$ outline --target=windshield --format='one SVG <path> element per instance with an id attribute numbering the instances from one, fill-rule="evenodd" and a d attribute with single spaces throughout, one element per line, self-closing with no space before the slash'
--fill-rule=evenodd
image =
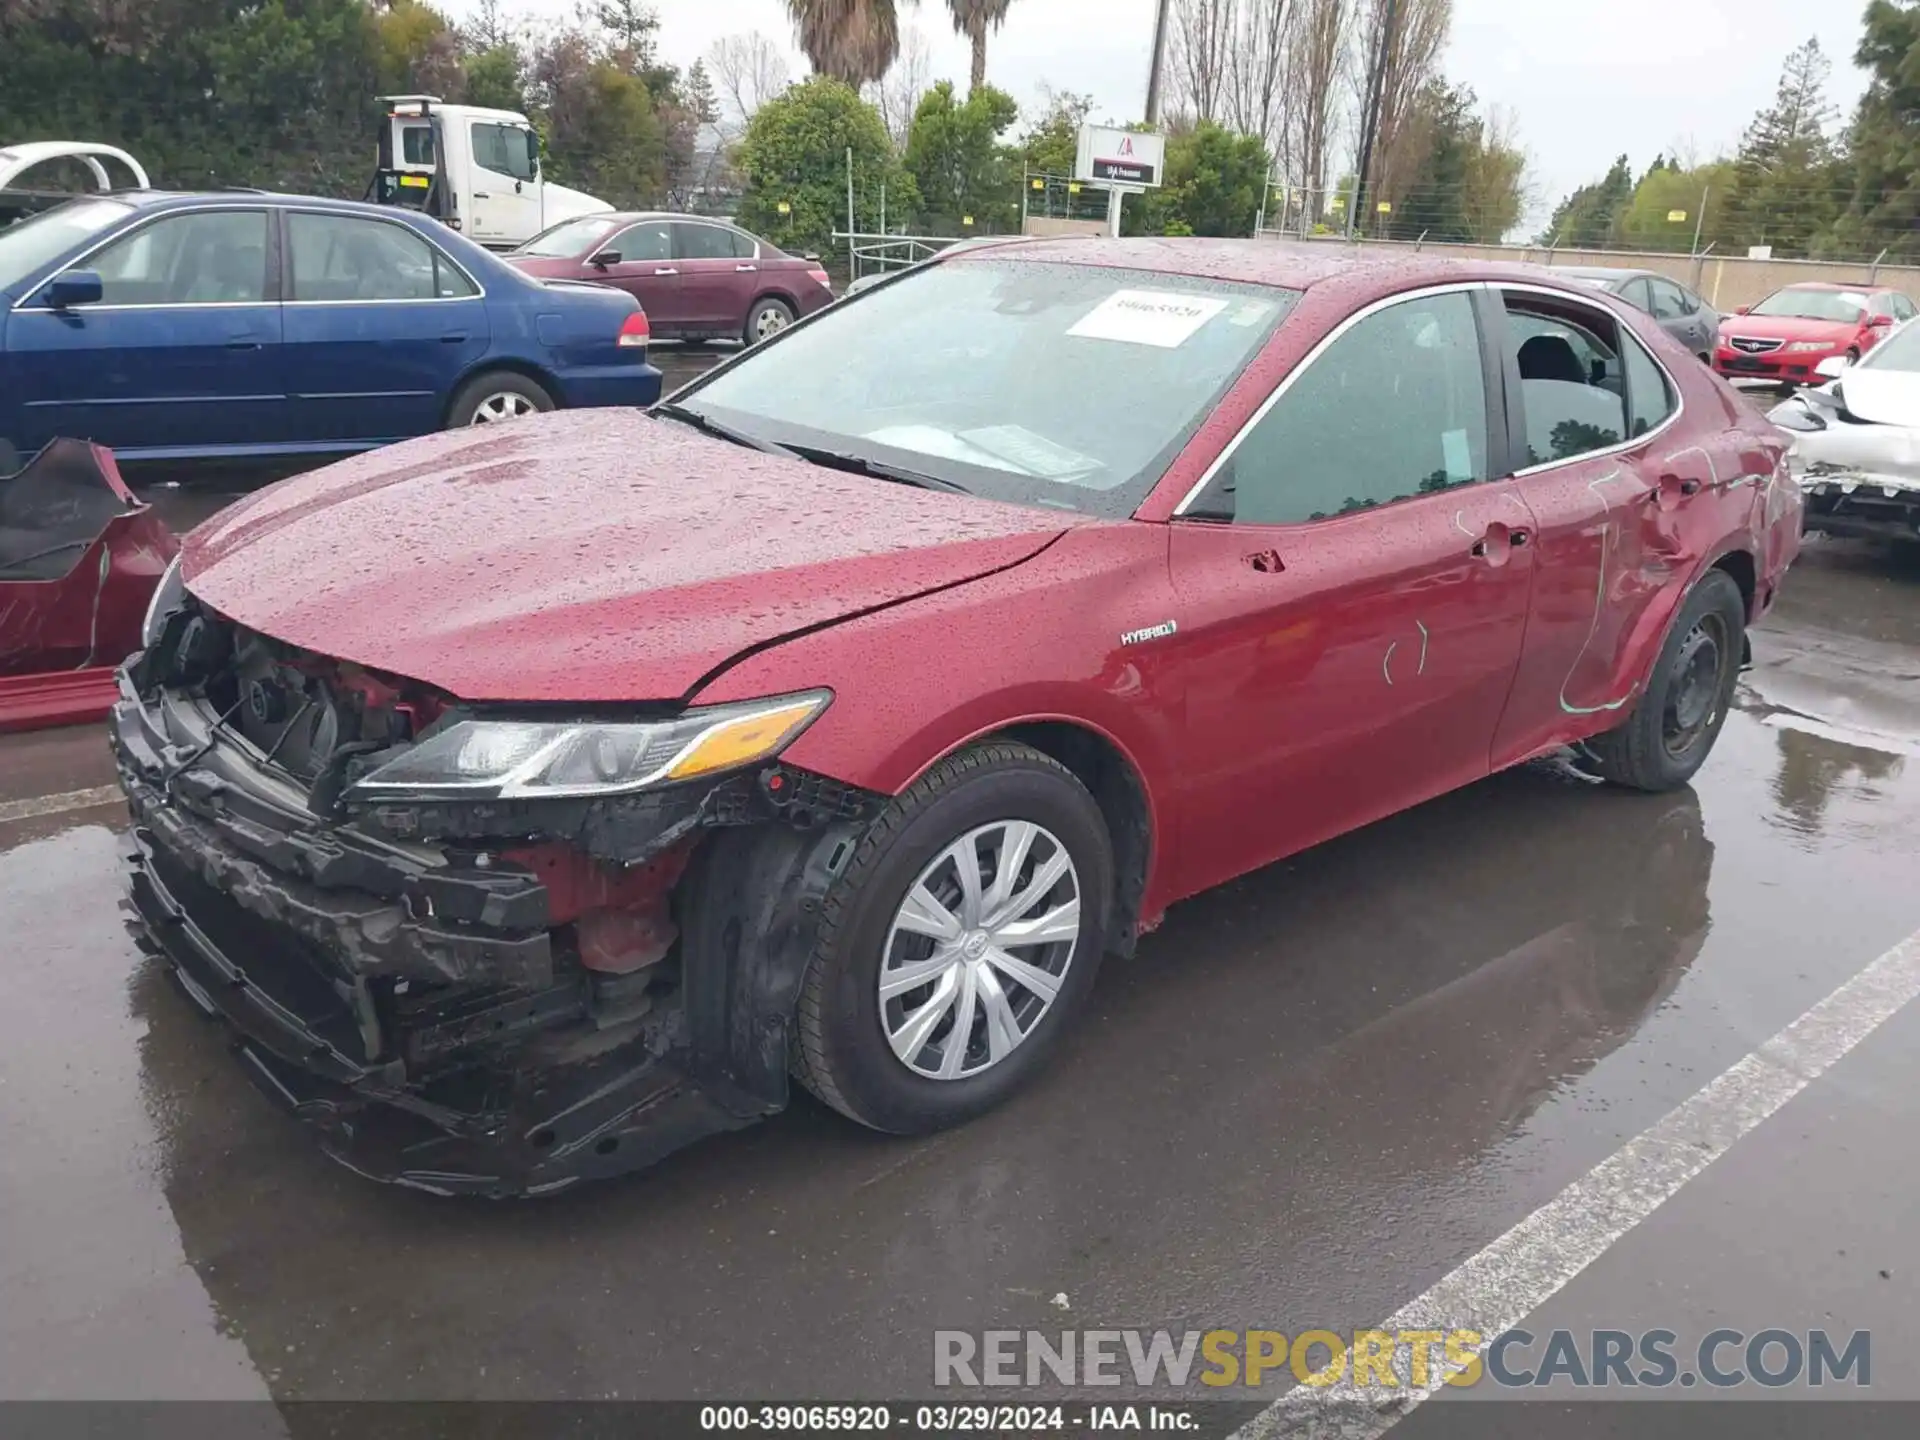
<path id="1" fill-rule="evenodd" d="M 564 222 L 535 237 L 512 253 L 520 255 L 547 258 L 571 258 L 579 255 L 613 227 L 606 217 L 594 216 Z"/>
<path id="2" fill-rule="evenodd" d="M 863 296 L 859 305 L 838 306 L 701 383 L 681 403 L 747 436 L 908 469 L 992 498 L 1116 517 L 1129 516 L 1297 299 L 1298 292 L 1150 272 L 1008 260 L 967 259 L 941 263 Z"/>
<path id="3" fill-rule="evenodd" d="M 131 207 L 114 201 L 85 200 L 69 202 L 0 231 L 0 290 L 8 290 L 32 276 L 62 254 L 131 214 Z"/>
<path id="4" fill-rule="evenodd" d="M 1749 313 L 1753 315 L 1850 323 L 1856 323 L 1861 319 L 1867 304 L 1867 297 L 1862 293 L 1834 291 L 1783 289 L 1774 293 L 1753 307 Z"/>

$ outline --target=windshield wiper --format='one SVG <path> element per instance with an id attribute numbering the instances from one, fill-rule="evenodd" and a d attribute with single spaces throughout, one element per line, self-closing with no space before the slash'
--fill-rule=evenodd
<path id="1" fill-rule="evenodd" d="M 655 406 L 649 413 L 680 421 L 713 436 L 747 448 L 791 458 L 800 458 L 795 451 L 772 441 L 754 436 L 718 421 L 707 415 L 676 403 L 666 403 Z"/>
<path id="2" fill-rule="evenodd" d="M 809 461 L 826 467 L 932 490 L 961 494 L 974 494 L 969 488 L 955 481 L 860 455 L 807 446 L 793 446 L 789 452 Z"/>

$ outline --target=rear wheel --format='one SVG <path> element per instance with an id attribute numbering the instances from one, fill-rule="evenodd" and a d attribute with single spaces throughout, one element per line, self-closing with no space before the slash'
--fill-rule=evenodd
<path id="1" fill-rule="evenodd" d="M 757 300 L 748 315 L 743 336 L 744 344 L 751 345 L 775 335 L 793 323 L 795 316 L 793 308 L 779 297 L 767 296 Z"/>
<path id="2" fill-rule="evenodd" d="M 1737 584 L 1725 571 L 1712 570 L 1689 593 L 1657 659 L 1638 705 L 1624 725 L 1589 742 L 1601 775 L 1614 784 L 1649 791 L 1671 790 L 1686 784 L 1706 760 L 1723 725 L 1737 683 L 1745 637 L 1745 603 Z"/>
<path id="3" fill-rule="evenodd" d="M 509 371 L 493 371 L 476 377 L 463 386 L 451 405 L 446 429 L 500 423 L 555 409 L 555 400 L 541 385 L 525 376 Z"/>
<path id="4" fill-rule="evenodd" d="M 871 827 L 826 903 L 820 934 L 799 999 L 796 1074 L 818 1097 L 858 1122 L 892 1133 L 924 1133 L 963 1122 L 1002 1102 L 1043 1067 L 1095 981 L 1113 884 L 1110 840 L 1095 799 L 1065 767 L 1027 746 L 994 742 L 973 747 L 943 761 L 897 799 Z"/>

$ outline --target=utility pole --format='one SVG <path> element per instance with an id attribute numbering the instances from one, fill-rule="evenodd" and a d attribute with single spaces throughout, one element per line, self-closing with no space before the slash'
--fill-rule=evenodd
<path id="1" fill-rule="evenodd" d="M 1158 0 L 1151 54 L 1151 66 L 1146 97 L 1144 120 L 1149 127 L 1157 127 L 1159 123 L 1164 58 L 1170 11 L 1171 0 Z"/>
<path id="2" fill-rule="evenodd" d="M 1384 86 L 1388 57 L 1396 29 L 1399 0 L 1384 0 L 1383 24 L 1371 65 L 1362 118 L 1362 132 L 1354 190 L 1354 202 L 1348 217 L 1348 234 L 1351 239 L 1359 222 L 1359 212 L 1364 201 L 1384 103 Z"/>

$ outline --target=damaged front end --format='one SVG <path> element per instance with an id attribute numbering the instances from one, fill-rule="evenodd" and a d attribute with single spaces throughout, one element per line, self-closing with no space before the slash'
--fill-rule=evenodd
<path id="1" fill-rule="evenodd" d="M 110 733 L 135 825 L 132 891 L 137 936 L 171 965 L 194 1002 L 229 1025 L 244 1066 L 268 1093 L 318 1129 L 329 1153 L 365 1175 L 442 1193 L 527 1196 L 642 1166 L 704 1135 L 744 1125 L 785 1106 L 792 1013 L 824 895 L 880 798 L 780 763 L 782 708 L 826 703 L 812 696 L 756 707 L 748 718 L 661 705 L 656 714 L 555 718 L 474 710 L 430 689 L 290 647 L 234 624 L 180 592 L 176 609 L 149 622 L 149 647 L 123 671 Z"/>
<path id="2" fill-rule="evenodd" d="M 1805 528 L 1833 534 L 1904 542 L 1920 541 L 1920 404 L 1910 405 L 1898 421 L 1862 413 L 1848 406 L 1847 380 L 1839 384 L 1793 397 L 1775 409 L 1768 418 L 1794 437 L 1788 461 L 1805 500 Z M 1861 376 L 1853 376 L 1851 384 L 1862 386 Z"/>

